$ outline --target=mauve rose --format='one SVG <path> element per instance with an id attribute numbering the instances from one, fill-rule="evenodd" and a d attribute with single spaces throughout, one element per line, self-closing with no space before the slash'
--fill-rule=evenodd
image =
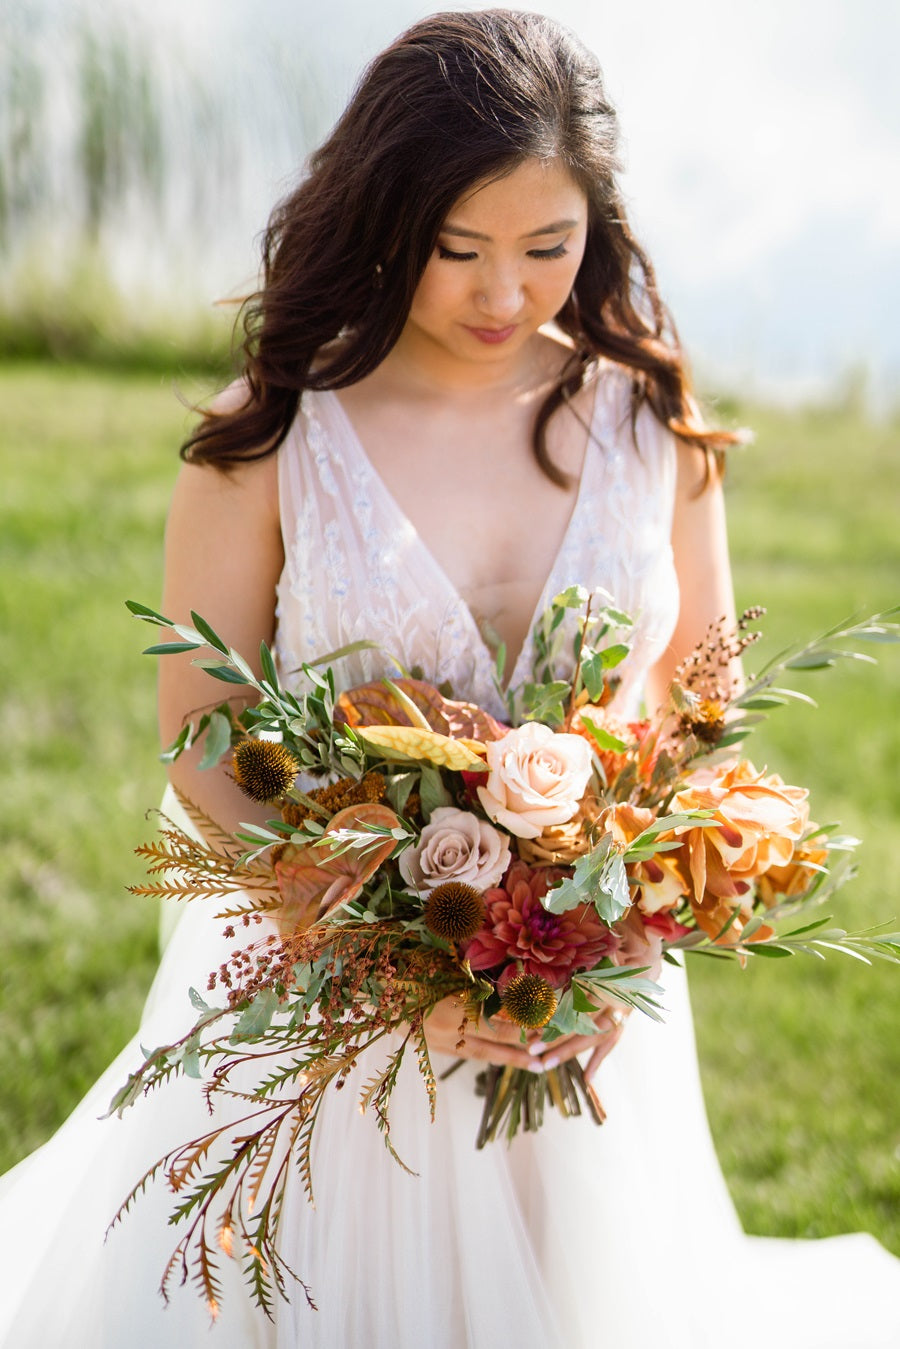
<path id="1" fill-rule="evenodd" d="M 510 848 L 507 839 L 491 825 L 469 812 L 450 807 L 438 807 L 433 811 L 429 823 L 423 828 L 418 845 L 402 853 L 399 862 L 400 871 L 406 883 L 420 893 L 427 892 L 448 881 L 463 883 L 484 890 L 498 883 L 510 863 Z"/>
<path id="2" fill-rule="evenodd" d="M 511 731 L 501 739 L 486 745 L 486 756 L 489 772 L 488 784 L 477 788 L 479 800 L 487 815 L 518 838 L 537 838 L 545 828 L 564 823 L 574 816 L 590 778 L 592 763 L 590 745 L 581 736 L 555 732 L 541 723 L 528 723 Z"/>

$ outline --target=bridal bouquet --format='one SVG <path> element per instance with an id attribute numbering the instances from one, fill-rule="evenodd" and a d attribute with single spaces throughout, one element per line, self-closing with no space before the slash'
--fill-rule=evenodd
<path id="1" fill-rule="evenodd" d="M 203 736 L 207 768 L 228 757 L 237 785 L 277 816 L 230 836 L 185 800 L 197 833 L 164 818 L 160 839 L 140 848 L 152 875 L 137 893 L 211 901 L 238 949 L 191 998 L 199 1017 L 184 1038 L 153 1050 L 111 1104 L 118 1112 L 180 1071 L 205 1080 L 206 1099 L 242 1102 L 240 1128 L 213 1115 L 209 1130 L 160 1159 L 123 1204 L 120 1218 L 154 1175 L 162 1173 L 177 1199 L 172 1221 L 185 1226 L 162 1283 L 193 1276 L 215 1313 L 219 1293 L 215 1253 L 240 1250 L 255 1299 L 268 1313 L 274 1289 L 284 1295 L 289 1270 L 278 1253 L 277 1231 L 288 1175 L 296 1167 L 312 1200 L 311 1146 L 323 1097 L 341 1086 L 359 1059 L 372 1065 L 358 1104 L 374 1117 L 391 1153 L 390 1100 L 404 1057 L 413 1055 L 434 1111 L 439 1090 L 426 1039 L 426 1017 L 443 998 L 458 1001 L 460 1044 L 482 1016 L 519 1028 L 522 1040 L 580 1035 L 616 1037 L 625 1016 L 635 1010 L 661 1020 L 659 971 L 683 952 L 702 952 L 737 962 L 835 950 L 900 961 L 900 934 L 852 934 L 798 914 L 823 900 L 848 874 L 853 840 L 810 820 L 807 791 L 741 757 L 740 743 L 769 709 L 804 696 L 779 684 L 786 671 L 827 666 L 854 653 L 854 641 L 900 639 L 893 612 L 841 627 L 774 660 L 738 694 L 729 693 L 726 669 L 758 635 L 749 629 L 761 611 L 747 611 L 733 633 L 718 625 L 679 669 L 664 705 L 653 718 L 623 723 L 614 712 L 618 665 L 628 655 L 630 621 L 605 594 L 575 586 L 556 597 L 535 627 L 533 677 L 517 689 L 502 690 L 503 652 L 495 675 L 508 723 L 409 674 L 338 692 L 332 666 L 356 644 L 302 667 L 297 693 L 283 688 L 268 648 L 260 648 L 260 676 L 196 613 L 187 627 L 131 601 L 136 617 L 173 630 L 177 639 L 148 649 L 154 654 L 190 651 L 213 678 L 240 688 L 239 711 L 227 700 L 184 729 L 164 757 L 173 759 Z M 478 1076 L 484 1106 L 477 1144 L 539 1127 L 546 1107 L 603 1121 L 602 1106 L 576 1057 L 543 1072 L 492 1066 Z"/>

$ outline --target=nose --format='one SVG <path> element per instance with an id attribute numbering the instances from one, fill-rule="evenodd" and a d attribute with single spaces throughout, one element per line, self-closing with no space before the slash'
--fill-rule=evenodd
<path id="1" fill-rule="evenodd" d="M 482 274 L 477 289 L 476 303 L 481 314 L 500 323 L 509 322 L 518 316 L 523 307 L 523 289 L 518 269 L 509 267 L 504 269 L 492 268 L 489 272 Z"/>

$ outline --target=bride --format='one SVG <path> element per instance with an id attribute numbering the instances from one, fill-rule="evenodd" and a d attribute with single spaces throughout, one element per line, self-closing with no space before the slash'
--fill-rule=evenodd
<path id="1" fill-rule="evenodd" d="M 424 675 L 502 715 L 491 679 L 495 644 L 504 642 L 513 684 L 529 670 L 531 621 L 554 594 L 575 581 L 606 588 L 638 621 L 616 702 L 623 717 L 658 699 L 678 661 L 732 603 L 717 455 L 732 438 L 703 424 L 650 264 L 631 232 L 616 184 L 616 126 L 595 59 L 567 32 L 541 16 L 499 11 L 437 15 L 416 25 L 375 61 L 299 188 L 275 210 L 265 241 L 264 285 L 247 309 L 243 378 L 217 399 L 188 442 L 167 528 L 165 612 L 182 619 L 195 608 L 242 653 L 272 641 L 283 677 L 314 656 L 366 636 Z M 610 1037 L 571 1037 L 543 1047 L 544 1063 L 583 1052 L 610 1114 L 603 1130 L 554 1117 L 537 1133 L 475 1153 L 474 1063 L 442 1082 L 434 1127 L 413 1069 L 393 1098 L 397 1148 L 418 1175 L 401 1172 L 356 1108 L 352 1087 L 329 1098 L 315 1156 L 316 1210 L 295 1190 L 281 1225 L 284 1259 L 309 1283 L 318 1311 L 299 1293 L 268 1321 L 248 1303 L 237 1267 L 224 1259 L 222 1313 L 210 1332 L 207 1308 L 186 1287 L 164 1308 L 156 1284 L 173 1243 L 169 1194 L 152 1185 L 104 1244 L 104 1231 L 126 1192 L 157 1156 L 205 1127 L 200 1083 L 181 1078 L 118 1119 L 98 1119 L 142 1051 L 181 1033 L 192 1014 L 185 995 L 230 953 L 219 926 L 200 903 L 187 907 L 167 945 L 138 1036 L 52 1140 L 7 1177 L 0 1192 L 2 1346 L 318 1346 L 322 1349 L 485 1349 L 502 1341 L 529 1349 L 731 1349 L 887 1349 L 900 1343 L 900 1265 L 866 1235 L 796 1243 L 744 1237 L 724 1188 L 704 1118 L 683 972 L 667 976 L 665 1026 L 631 1020 L 609 1058 Z M 165 742 L 211 697 L 208 677 L 182 656 L 162 662 L 159 717 Z M 224 772 L 203 772 L 188 754 L 172 768 L 173 784 L 228 828 L 253 810 Z M 484 1021 L 465 1041 L 465 1058 L 543 1066 L 515 1037 Z M 345 686 L 387 673 L 385 656 L 365 649 L 339 664 Z M 455 1053 L 458 1010 L 438 1007 L 428 1034 L 435 1055 Z"/>

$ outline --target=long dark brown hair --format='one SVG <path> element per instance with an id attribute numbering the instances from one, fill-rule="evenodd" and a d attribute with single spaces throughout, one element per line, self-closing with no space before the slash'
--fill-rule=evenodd
<path id="1" fill-rule="evenodd" d="M 372 62 L 327 141 L 311 157 L 304 181 L 275 208 L 264 236 L 262 286 L 243 305 L 241 351 L 246 397 L 236 409 L 208 412 L 182 448 L 185 459 L 222 466 L 270 454 L 284 441 L 305 389 L 336 389 L 355 383 L 374 370 L 392 349 L 406 322 L 412 299 L 443 224 L 455 202 L 476 185 L 500 177 L 528 159 L 561 159 L 588 198 L 588 228 L 585 254 L 570 295 L 556 320 L 573 341 L 574 354 L 535 418 L 534 451 L 544 471 L 557 483 L 568 481 L 546 453 L 546 424 L 559 405 L 581 387 L 596 357 L 607 357 L 634 372 L 634 413 L 645 399 L 661 422 L 686 441 L 716 452 L 738 437 L 705 425 L 696 407 L 674 326 L 660 298 L 651 262 L 631 232 L 617 183 L 617 124 L 596 58 L 566 29 L 546 16 L 503 10 L 438 14 L 417 23 Z"/>

